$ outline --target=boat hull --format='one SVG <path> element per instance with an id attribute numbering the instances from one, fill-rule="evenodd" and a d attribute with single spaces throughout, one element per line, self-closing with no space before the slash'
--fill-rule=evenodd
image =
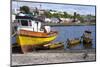
<path id="1" fill-rule="evenodd" d="M 55 40 L 57 36 L 57 32 L 43 33 L 39 32 L 41 33 L 38 32 L 36 32 L 30 31 L 22 30 L 20 31 L 19 32 L 17 38 L 17 43 L 22 46 L 29 45 L 37 46 L 38 45 L 43 45 L 48 43 L 54 40 L 54 38 Z"/>
<path id="2" fill-rule="evenodd" d="M 88 38 L 84 38 L 83 40 L 83 44 L 84 48 L 92 48 L 92 39 Z"/>
<path id="3" fill-rule="evenodd" d="M 54 44 L 49 46 L 49 49 L 54 49 L 64 47 L 64 45 L 57 43 L 59 44 Z"/>
<path id="4" fill-rule="evenodd" d="M 67 47 L 70 47 L 68 48 L 73 47 L 80 45 L 81 41 L 78 39 L 73 39 L 75 40 L 71 40 L 67 41 Z"/>
<path id="5" fill-rule="evenodd" d="M 27 36 L 19 35 L 17 38 L 17 40 L 18 44 L 23 46 L 28 45 L 41 45 L 46 44 L 52 41 L 56 38 L 56 36 L 46 37 L 48 38 L 41 37 L 43 38 L 39 37 L 35 37 Z"/>
<path id="6" fill-rule="evenodd" d="M 64 46 L 64 42 L 60 42 L 56 43 L 48 44 L 44 45 L 44 47 L 51 49 L 63 48 Z"/>

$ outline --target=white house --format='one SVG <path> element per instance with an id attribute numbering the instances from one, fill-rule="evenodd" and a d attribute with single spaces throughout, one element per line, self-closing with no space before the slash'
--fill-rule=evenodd
<path id="1" fill-rule="evenodd" d="M 72 22 L 72 19 L 70 18 L 61 18 L 59 19 L 63 22 L 60 23 L 68 23 Z"/>
<path id="2" fill-rule="evenodd" d="M 50 11 L 51 14 L 57 13 L 58 12 Z"/>
<path id="3" fill-rule="evenodd" d="M 57 23 L 61 21 L 57 18 L 51 18 L 51 22 L 53 23 Z"/>
<path id="4" fill-rule="evenodd" d="M 45 18 L 45 22 L 49 22 L 50 24 L 51 20 L 50 18 L 49 18 Z"/>
<path id="5" fill-rule="evenodd" d="M 77 20 L 77 22 L 75 22 L 76 24 L 80 23 L 80 20 Z"/>

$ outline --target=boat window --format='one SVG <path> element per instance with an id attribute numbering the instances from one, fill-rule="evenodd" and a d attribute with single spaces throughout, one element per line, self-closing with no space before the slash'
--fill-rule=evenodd
<path id="1" fill-rule="evenodd" d="M 20 21 L 21 20 L 17 20 L 18 24 Z"/>
<path id="2" fill-rule="evenodd" d="M 32 26 L 31 20 L 29 20 L 28 25 L 31 26 Z"/>
<path id="3" fill-rule="evenodd" d="M 21 25 L 24 26 L 28 26 L 28 21 L 26 20 L 21 20 Z"/>

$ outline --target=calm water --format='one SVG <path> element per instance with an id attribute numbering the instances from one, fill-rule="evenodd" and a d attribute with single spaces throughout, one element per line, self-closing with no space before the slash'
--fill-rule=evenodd
<path id="1" fill-rule="evenodd" d="M 84 32 L 86 30 L 90 30 L 92 32 L 92 36 L 93 42 L 92 40 L 93 44 L 92 47 L 95 48 L 96 46 L 96 41 L 95 40 L 96 38 L 95 33 L 96 35 L 95 30 L 95 26 L 55 26 L 51 27 L 53 29 L 51 30 L 58 31 L 58 33 L 59 33 L 57 37 L 53 42 L 63 42 L 67 41 L 67 38 L 71 39 L 76 38 L 80 38 Z M 73 48 L 71 49 L 82 49 L 83 47 L 83 46 L 81 43 L 80 45 Z M 14 38 L 16 37 L 12 38 L 12 43 L 15 43 L 16 42 L 16 38 Z M 66 44 L 64 44 L 64 45 L 66 49 Z"/>
<path id="2" fill-rule="evenodd" d="M 52 30 L 55 30 L 59 32 L 58 36 L 55 41 L 54 39 L 54 42 L 61 42 L 65 41 L 63 42 L 67 41 L 67 38 L 71 39 L 76 38 L 80 38 L 81 37 L 85 30 L 90 30 L 92 33 L 93 44 L 92 47 L 95 48 L 96 46 L 96 39 L 95 41 L 96 37 L 95 33 L 96 35 L 95 26 L 54 26 L 53 25 Z M 71 49 L 82 49 L 83 47 L 83 46 L 81 43 L 80 45 L 73 48 Z"/>

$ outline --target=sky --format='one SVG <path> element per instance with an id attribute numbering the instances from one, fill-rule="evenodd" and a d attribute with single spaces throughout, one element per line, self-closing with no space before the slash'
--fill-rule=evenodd
<path id="1" fill-rule="evenodd" d="M 95 6 L 89 6 L 83 5 L 85 6 L 81 5 L 77 5 L 65 4 L 60 4 L 48 3 L 44 3 L 30 2 L 19 2 L 13 1 L 12 4 L 12 9 L 17 8 L 18 9 L 22 6 L 27 6 L 31 8 L 33 7 L 34 8 L 35 7 L 40 8 L 40 3 L 42 5 L 41 8 L 42 9 L 47 9 L 45 10 L 50 9 L 60 11 L 65 12 L 63 11 L 70 13 L 70 14 L 76 12 L 82 15 L 87 15 L 88 14 L 95 15 Z"/>

